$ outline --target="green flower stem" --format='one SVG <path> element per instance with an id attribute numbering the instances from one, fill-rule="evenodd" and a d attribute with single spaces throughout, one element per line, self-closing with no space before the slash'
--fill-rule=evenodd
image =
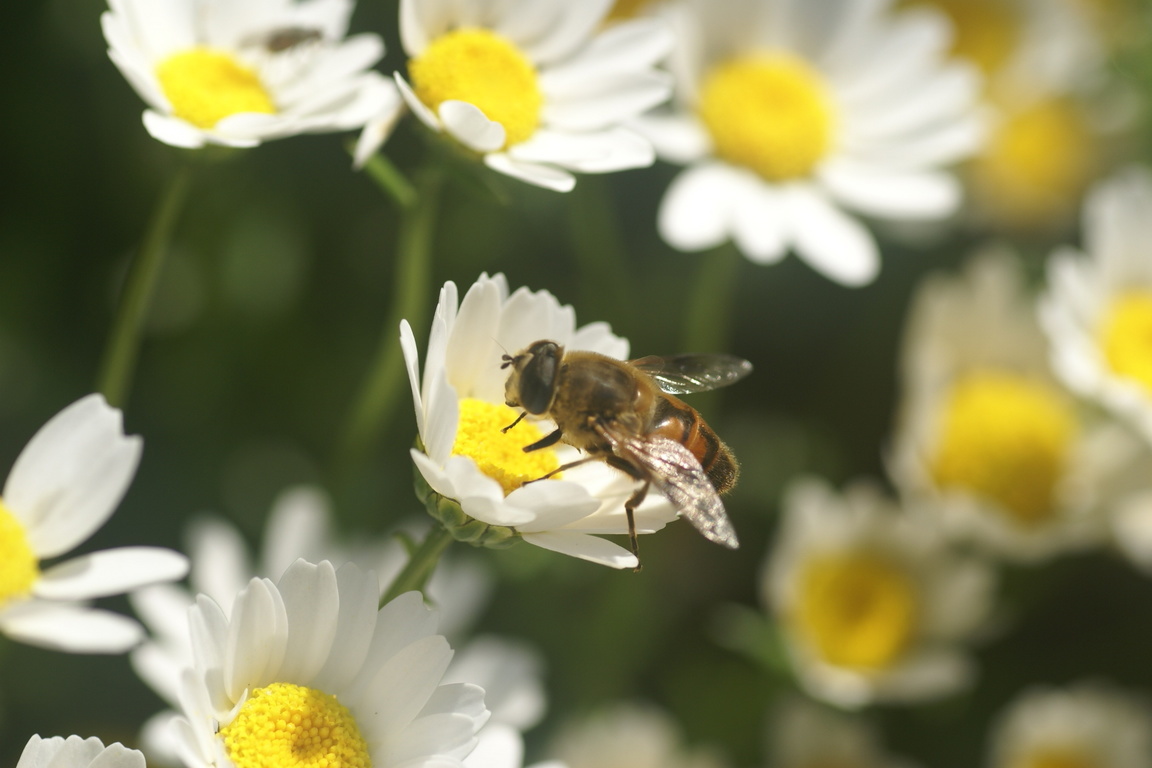
<path id="1" fill-rule="evenodd" d="M 430 311 L 431 249 L 436 222 L 442 178 L 437 169 L 426 169 L 417 179 L 413 204 L 404 209 L 398 236 L 397 260 L 390 311 L 384 325 L 374 361 L 345 426 L 339 450 L 342 473 L 355 472 L 395 409 L 401 388 L 405 386 L 405 368 L 399 340 L 400 321 L 406 318 L 418 335 L 425 329 Z"/>
<path id="2" fill-rule="evenodd" d="M 393 581 L 379 602 L 381 607 L 403 593 L 414 590 L 422 591 L 430 578 L 443 552 L 453 540 L 451 533 L 440 525 L 433 525 L 423 542 L 412 552 L 406 565 Z"/>
<path id="3" fill-rule="evenodd" d="M 418 193 L 412 184 L 386 156 L 380 153 L 375 153 L 368 159 L 363 168 L 373 181 L 403 209 L 408 209 L 414 206 L 418 199 Z"/>
<path id="4" fill-rule="evenodd" d="M 638 305 L 632 293 L 633 280 L 629 270 L 629 257 L 620 235 L 619 223 L 612 205 L 611 190 L 605 179 L 592 175 L 584 175 L 570 195 L 570 236 L 581 273 L 581 311 L 586 316 L 597 317 L 614 316 L 618 327 L 629 327 L 633 308 Z"/>
<path id="5" fill-rule="evenodd" d="M 154 212 L 147 234 L 128 271 L 113 324 L 104 353 L 96 387 L 112 406 L 123 409 L 126 405 L 141 341 L 141 337 L 156 284 L 169 248 L 172 230 L 185 201 L 192 173 L 190 164 L 182 163 L 174 172 Z"/>
<path id="6" fill-rule="evenodd" d="M 731 342 L 733 318 L 732 309 L 735 304 L 734 296 L 742 259 L 734 245 L 726 243 L 706 253 L 692 258 L 699 258 L 699 268 L 693 291 L 687 298 L 682 350 L 686 352 L 710 353 L 728 351 Z M 705 393 L 694 397 L 693 404 L 696 408 L 712 406 L 717 393 Z"/>

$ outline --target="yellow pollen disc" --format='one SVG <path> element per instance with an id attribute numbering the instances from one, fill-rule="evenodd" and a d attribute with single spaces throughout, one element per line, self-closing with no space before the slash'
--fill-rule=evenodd
<path id="1" fill-rule="evenodd" d="M 1027 525 L 1042 523 L 1054 514 L 1054 497 L 1057 483 L 1065 470 L 1069 449 L 1076 432 L 1076 419 L 1070 404 L 1047 384 L 1013 373 L 988 370 L 975 372 L 958 382 L 944 402 L 938 447 L 931 469 L 936 482 L 940 487 L 964 490 L 996 503 L 1017 523 Z"/>
<path id="2" fill-rule="evenodd" d="M 472 458 L 483 473 L 498 481 L 507 495 L 527 482 L 538 479 L 560 466 L 554 450 L 547 448 L 527 453 L 522 449 L 545 436 L 533 423 L 523 420 L 505 433 L 502 429 L 512 423 L 519 413 L 503 404 L 495 404 L 472 398 L 460 400 L 459 425 L 452 453 Z"/>
<path id="3" fill-rule="evenodd" d="M 1136 381 L 1152 394 L 1152 291 L 1134 291 L 1117 296 L 1105 317 L 1101 329 L 1101 344 L 1106 360 L 1115 374 Z"/>
<path id="4" fill-rule="evenodd" d="M 807 176 L 828 152 L 833 142 L 834 109 L 828 88 L 819 74 L 798 58 L 781 53 L 761 53 L 734 58 L 718 64 L 703 79 L 700 94 L 699 113 L 712 138 L 717 155 L 734 164 L 750 168 L 769 181 L 780 181 Z"/>
<path id="5" fill-rule="evenodd" d="M 1011 768 L 1100 768 L 1100 761 L 1076 748 L 1064 748 L 1054 746 L 1038 749 L 1022 756 L 1013 762 Z"/>
<path id="6" fill-rule="evenodd" d="M 928 4 L 940 8 L 952 20 L 954 33 L 952 52 L 957 56 L 970 60 L 982 69 L 985 74 L 994 73 L 1007 62 L 1019 44 L 1021 33 L 1021 19 L 1013 4 L 998 0 L 934 0 Z"/>
<path id="7" fill-rule="evenodd" d="M 156 73 L 164 93 L 171 104 L 175 115 L 200 128 L 209 129 L 222 119 L 237 113 L 257 113 L 274 114 L 276 109 L 270 96 L 261 83 L 255 72 L 240 63 L 229 53 L 196 47 L 173 55 L 158 64 Z"/>
<path id="8" fill-rule="evenodd" d="M 421 101 L 435 111 L 444 101 L 455 100 L 470 103 L 479 108 L 489 120 L 500 123 L 506 131 L 506 147 L 523 141 L 534 133 L 539 123 L 543 97 L 538 85 L 536 70 L 528 58 L 515 45 L 487 29 L 457 29 L 437 38 L 420 55 L 409 61 L 408 67 L 414 90 Z"/>
<path id="9" fill-rule="evenodd" d="M 849 552 L 815 557 L 803 566 L 799 581 L 799 601 L 794 618 L 799 631 L 827 663 L 866 671 L 878 671 L 890 666 L 908 646 L 915 632 L 918 615 L 918 596 L 910 574 L 884 556 L 866 552 Z"/>
<path id="10" fill-rule="evenodd" d="M 39 574 L 38 560 L 27 539 L 25 528 L 1 502 L 0 505 L 0 607 L 11 600 L 28 596 Z"/>
<path id="11" fill-rule="evenodd" d="M 1074 209 L 1084 188 L 1092 178 L 1096 164 L 1096 148 L 1082 113 L 1070 100 L 1048 99 L 1007 115 L 1004 121 L 990 137 L 988 144 L 975 163 L 976 182 L 981 192 L 1002 215 L 1023 224 L 1043 223 L 1064 212 Z"/>
<path id="12" fill-rule="evenodd" d="M 253 690 L 233 721 L 220 729 L 219 736 L 223 741 L 229 757 L 237 768 L 372 768 L 367 746 L 352 715 L 333 695 L 290 683 L 275 683 L 266 687 Z"/>

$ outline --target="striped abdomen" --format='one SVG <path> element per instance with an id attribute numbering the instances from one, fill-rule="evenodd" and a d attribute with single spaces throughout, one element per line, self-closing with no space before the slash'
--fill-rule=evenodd
<path id="1" fill-rule="evenodd" d="M 717 492 L 723 494 L 735 485 L 740 470 L 732 453 L 694 408 L 674 396 L 662 394 L 656 405 L 653 421 L 653 428 L 649 434 L 662 436 L 682 444 L 697 458 Z"/>

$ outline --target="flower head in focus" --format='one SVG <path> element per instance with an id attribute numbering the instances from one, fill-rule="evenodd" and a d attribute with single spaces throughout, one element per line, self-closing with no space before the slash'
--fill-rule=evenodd
<path id="1" fill-rule="evenodd" d="M 568 768 L 723 768 L 724 764 L 711 749 L 687 747 L 679 724 L 666 712 L 651 706 L 622 702 L 601 709 L 581 720 L 570 722 L 562 729 L 552 744 L 549 754 Z"/>
<path id="2" fill-rule="evenodd" d="M 594 351 L 620 360 L 627 356 L 628 342 L 612 334 L 606 323 L 594 323 L 577 328 L 573 308 L 561 305 L 550 293 L 522 288 L 510 294 L 504 276 L 481 277 L 459 302 L 455 285 L 449 281 L 441 291 L 421 376 L 416 342 L 407 323 L 402 324 L 401 340 L 413 393 L 421 448 L 411 451 L 420 475 L 431 491 L 425 496 L 431 511 L 452 529 L 456 538 L 490 546 L 509 543 L 518 537 L 537 546 L 617 568 L 636 567 L 636 558 L 627 550 L 596 535 L 628 533 L 624 504 L 635 488 L 632 479 L 600 462 L 585 463 L 549 480 L 530 483 L 581 455 L 567 444 L 526 453 L 521 449 L 552 431 L 551 424 L 529 418 L 504 433 L 519 413 L 505 405 L 506 370 L 501 369 L 501 354 L 514 353 L 540 339 L 551 339 L 567 349 Z M 673 506 L 657 494 L 650 494 L 635 514 L 637 533 L 653 533 L 675 517 Z"/>
<path id="3" fill-rule="evenodd" d="M 1050 768 L 1055 765 L 1079 768 L 1148 768 L 1152 763 L 1152 712 L 1146 702 L 1099 683 L 1080 683 L 1063 688 L 1038 688 L 1024 692 L 1001 714 L 993 732 L 989 765 L 993 768 Z"/>
<path id="4" fill-rule="evenodd" d="M 960 556 L 948 549 L 948 542 L 926 511 L 901 509 L 881 497 L 872 487 L 857 484 L 840 495 L 816 479 L 796 481 L 784 497 L 782 530 L 764 571 L 764 595 L 780 624 L 798 678 L 811 695 L 839 706 L 856 707 L 872 702 L 918 701 L 941 696 L 965 686 L 974 671 L 961 644 L 981 626 L 990 606 L 993 573 L 985 562 Z"/>
<path id="5" fill-rule="evenodd" d="M 667 99 L 671 89 L 666 75 L 653 69 L 673 45 L 669 33 L 657 19 L 641 19 L 600 27 L 611 4 L 608 0 L 548 0 L 530 5 L 483 0 L 401 0 L 400 35 L 409 60 L 407 80 L 398 73 L 396 79 L 406 103 L 422 122 L 480 156 L 489 168 L 538 186 L 566 192 L 576 183 L 571 172 L 600 173 L 649 166 L 655 158 L 650 143 L 621 124 Z"/>
<path id="6" fill-rule="evenodd" d="M 1002 557 L 1018 561 L 1031 561 L 1101 542 L 1107 532 L 1106 508 L 1125 488 L 1122 479 L 1140 451 L 1130 436 L 1112 425 L 1093 423 L 1050 371 L 1048 343 L 1036 320 L 1035 301 L 1024 288 L 1020 267 L 1013 253 L 998 249 L 976 255 L 961 276 L 930 278 L 917 292 L 909 315 L 903 353 L 903 402 L 890 467 L 895 483 L 912 498 L 928 498 L 950 533 L 978 543 Z"/>
<path id="7" fill-rule="evenodd" d="M 360 128 L 370 119 L 400 111 L 401 101 L 392 83 L 371 68 L 384 54 L 383 42 L 375 33 L 345 38 L 353 0 L 172 0 L 160 3 L 147 0 L 113 0 L 101 20 L 111 59 L 148 106 L 143 115 L 144 126 L 155 139 L 177 147 L 198 148 L 208 144 L 250 148 L 265 141 L 305 133 L 341 131 Z"/>
<path id="8" fill-rule="evenodd" d="M 943 15 L 919 9 L 892 11 L 887 2 L 861 3 L 844 0 L 818 4 L 799 0 L 688 0 L 677 9 L 677 45 L 671 61 L 677 87 L 674 113 L 649 115 L 636 122 L 664 159 L 687 166 L 673 181 L 660 206 L 658 226 L 663 240 L 683 251 L 703 250 L 730 240 L 754 263 L 777 263 L 790 249 L 816 270 L 845 286 L 872 282 L 879 269 L 879 248 L 858 214 L 896 221 L 940 219 L 954 212 L 960 201 L 960 184 L 944 167 L 972 154 L 981 142 L 982 126 L 976 109 L 980 77 L 969 64 L 946 60 L 949 26 Z"/>
<path id="9" fill-rule="evenodd" d="M 483 690 L 474 685 L 441 683 L 453 653 L 445 639 L 436 633 L 436 619 L 417 592 L 406 593 L 378 609 L 379 589 L 376 576 L 347 563 L 338 570 L 326 561 L 314 565 L 302 560 L 291 565 L 277 583 L 256 578 L 236 597 L 229 615 L 208 597 L 201 596 L 191 613 L 194 665 L 183 672 L 180 689 L 182 716 L 173 723 L 180 754 L 185 765 L 248 768 L 267 765 L 395 768 L 414 765 L 461 766 L 488 714 L 483 703 Z"/>
<path id="10" fill-rule="evenodd" d="M 5 481 L 0 508 L 0 633 L 20 642 L 72 653 L 122 653 L 137 643 L 142 635 L 139 624 L 118 614 L 87 607 L 90 599 L 121 594 L 149 584 L 180 579 L 187 572 L 187 560 L 177 552 L 151 547 L 125 547 L 84 554 L 43 569 L 42 561 L 62 556 L 86 540 L 111 517 L 134 476 L 141 452 L 141 438 L 124 436 L 120 411 L 110 407 L 100 395 L 90 395 L 74 403 L 50 419 L 23 448 Z"/>
<path id="11" fill-rule="evenodd" d="M 106 747 L 100 740 L 94 737 L 83 739 L 78 736 L 44 738 L 34 735 L 26 745 L 15 768 L 104 768 L 146 768 L 143 754 L 137 750 L 129 749 L 118 743 L 114 743 Z"/>

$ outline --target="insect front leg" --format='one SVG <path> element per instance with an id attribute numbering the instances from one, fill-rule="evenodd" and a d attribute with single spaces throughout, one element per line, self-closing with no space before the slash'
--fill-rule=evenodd
<path id="1" fill-rule="evenodd" d="M 559 442 L 563 434 L 561 429 L 558 428 L 539 440 L 527 446 L 522 449 L 525 453 L 549 447 Z"/>
<path id="2" fill-rule="evenodd" d="M 640 485 L 625 503 L 625 509 L 628 525 L 631 552 L 637 559 L 637 565 L 633 572 L 639 572 L 643 567 L 639 564 L 638 539 L 635 523 L 635 511 L 646 497 L 650 486 L 650 481 L 642 477 L 630 463 L 614 455 L 606 457 L 606 462 L 611 466 L 624 472 L 635 479 L 642 481 Z"/>

